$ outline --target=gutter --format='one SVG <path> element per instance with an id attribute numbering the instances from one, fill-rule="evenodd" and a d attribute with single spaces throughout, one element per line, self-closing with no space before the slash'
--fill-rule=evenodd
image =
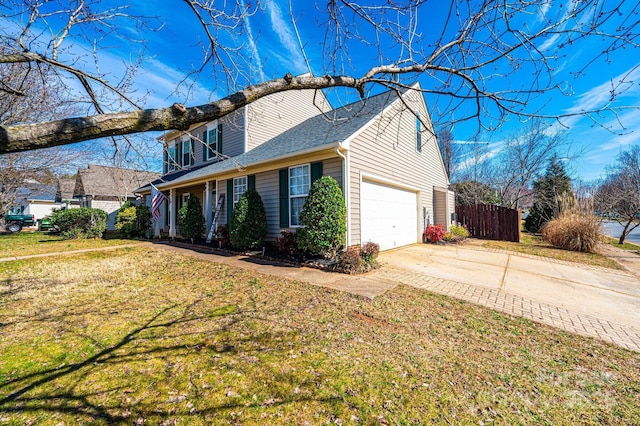
<path id="1" fill-rule="evenodd" d="M 352 220 L 351 219 L 350 186 L 350 171 L 349 150 L 340 143 L 338 143 L 334 150 L 337 155 L 343 159 L 343 166 L 342 175 L 344 190 L 343 198 L 344 196 L 347 215 L 347 222 L 346 245 L 347 247 L 351 246 L 351 233 L 352 229 L 351 224 Z M 341 149 L 345 151 L 346 154 L 341 153 Z"/>

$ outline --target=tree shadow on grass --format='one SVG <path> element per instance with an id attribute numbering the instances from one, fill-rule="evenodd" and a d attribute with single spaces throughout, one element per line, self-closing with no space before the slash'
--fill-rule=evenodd
<path id="1" fill-rule="evenodd" d="M 30 416 L 40 419 L 59 415 L 111 424 L 130 423 L 138 418 L 142 419 L 197 416 L 211 417 L 230 410 L 251 408 L 260 409 L 265 401 L 257 401 L 250 407 L 245 400 L 229 398 L 223 403 L 198 409 L 145 403 L 129 405 L 122 402 L 116 395 L 136 392 L 140 389 L 127 389 L 131 385 L 125 381 L 116 385 L 97 382 L 92 378 L 93 391 L 81 391 L 77 389 L 87 382 L 88 376 L 103 366 L 127 368 L 129 362 L 149 363 L 151 359 L 179 360 L 181 356 L 196 351 L 204 356 L 237 355 L 239 346 L 245 355 L 250 350 L 284 352 L 290 350 L 291 346 L 287 344 L 287 332 L 278 333 L 260 332 L 225 338 L 223 334 L 240 321 L 244 321 L 243 312 L 216 310 L 216 319 L 224 317 L 224 323 L 217 331 L 223 337 L 212 340 L 197 336 L 198 344 L 187 345 L 179 340 L 187 341 L 186 336 L 199 334 L 180 329 L 180 333 L 172 333 L 174 326 L 195 327 L 201 322 L 211 319 L 211 313 L 204 315 L 194 315 L 190 308 L 197 301 L 187 306 L 173 305 L 163 308 L 138 327 L 133 329 L 115 343 L 80 361 L 8 378 L 0 383 L 0 419 L 15 415 Z M 333 396 L 323 397 L 298 395 L 267 402 L 270 407 L 307 401 L 328 402 L 338 397 Z M 275 370 L 268 373 L 284 383 L 298 383 L 301 379 L 294 375 Z M 184 308 L 179 316 L 170 320 L 163 320 L 163 317 Z M 199 388 L 189 376 L 192 386 L 190 392 L 195 391 L 197 400 Z M 141 348 L 134 344 L 142 341 L 152 345 Z M 175 344 L 165 344 L 166 340 L 177 340 Z M 106 403 L 95 403 L 103 399 Z"/>

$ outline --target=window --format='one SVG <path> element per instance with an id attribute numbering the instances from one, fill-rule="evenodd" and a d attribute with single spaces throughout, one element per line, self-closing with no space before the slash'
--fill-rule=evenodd
<path id="1" fill-rule="evenodd" d="M 235 207 L 240 198 L 247 190 L 247 175 L 242 177 L 236 178 L 233 179 L 233 206 Z"/>
<path id="2" fill-rule="evenodd" d="M 174 170 L 177 168 L 176 155 L 176 149 L 175 145 L 173 145 L 168 148 L 168 170 Z"/>
<path id="3" fill-rule="evenodd" d="M 217 158 L 217 152 L 219 152 L 218 145 L 218 127 L 216 124 L 212 129 L 207 128 L 206 135 L 206 156 L 205 160 L 209 160 Z"/>
<path id="4" fill-rule="evenodd" d="M 421 127 L 422 122 L 421 124 L 420 112 L 416 113 L 416 148 L 417 152 L 422 152 L 422 148 L 421 131 L 422 133 Z"/>
<path id="5" fill-rule="evenodd" d="M 299 220 L 299 216 L 308 194 L 310 186 L 310 168 L 309 163 L 305 165 L 299 166 L 289 168 L 289 214 L 290 226 L 300 226 Z"/>
<path id="6" fill-rule="evenodd" d="M 191 139 L 187 139 L 183 141 L 182 142 L 182 164 L 184 167 L 193 165 L 193 142 Z"/>

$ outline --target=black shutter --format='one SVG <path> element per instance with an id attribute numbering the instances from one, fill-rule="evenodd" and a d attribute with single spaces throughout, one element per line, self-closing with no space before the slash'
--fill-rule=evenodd
<path id="1" fill-rule="evenodd" d="M 279 190 L 280 212 L 280 228 L 289 228 L 289 194 L 288 169 L 280 169 L 279 172 Z"/>
<path id="2" fill-rule="evenodd" d="M 169 169 L 168 160 L 168 154 L 167 149 L 168 149 L 165 145 L 163 152 L 163 174 L 165 174 L 167 173 Z"/>
<path id="3" fill-rule="evenodd" d="M 222 123 L 219 123 L 218 125 L 217 140 L 217 149 L 218 153 L 222 155 L 223 150 L 222 145 Z"/>
<path id="4" fill-rule="evenodd" d="M 178 141 L 175 145 L 176 149 L 176 160 L 177 168 L 181 168 L 182 166 L 182 142 Z"/>
<path id="5" fill-rule="evenodd" d="M 247 180 L 247 189 L 251 189 L 255 190 L 255 175 L 248 175 Z"/>
<path id="6" fill-rule="evenodd" d="M 233 208 L 233 178 L 227 180 L 227 224 L 230 225 L 232 212 Z"/>
<path id="7" fill-rule="evenodd" d="M 323 171 L 323 163 L 321 162 L 314 162 L 316 163 L 311 163 L 311 172 L 310 170 L 311 176 L 311 184 L 317 180 L 321 177 L 322 177 Z"/>
<path id="8" fill-rule="evenodd" d="M 203 155 L 202 156 L 202 162 L 207 161 L 207 157 L 209 149 L 208 144 L 208 134 L 206 128 L 205 130 L 202 134 L 202 141 L 203 145 L 202 150 Z"/>

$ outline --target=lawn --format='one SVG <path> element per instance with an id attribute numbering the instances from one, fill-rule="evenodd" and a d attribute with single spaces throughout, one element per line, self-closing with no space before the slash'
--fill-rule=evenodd
<path id="1" fill-rule="evenodd" d="M 66 252 L 76 250 L 109 247 L 119 245 L 132 244 L 138 242 L 133 240 L 120 239 L 109 236 L 103 239 L 65 240 L 60 236 L 46 232 L 28 231 L 24 231 L 16 234 L 0 234 L 0 258 L 42 254 L 56 252 Z"/>
<path id="2" fill-rule="evenodd" d="M 488 248 L 506 250 L 521 253 L 534 255 L 595 266 L 605 267 L 614 269 L 625 270 L 622 266 L 613 260 L 605 256 L 598 253 L 584 253 L 566 250 L 555 247 L 543 240 L 540 235 L 527 233 L 523 232 L 520 243 L 501 241 L 482 241 L 481 246 Z"/>
<path id="3" fill-rule="evenodd" d="M 0 423 L 16 424 L 261 424 L 637 424 L 640 414 L 640 354 L 438 295 L 403 286 L 373 300 L 255 273 L 147 247 L 136 248 L 0 263 Z"/>

